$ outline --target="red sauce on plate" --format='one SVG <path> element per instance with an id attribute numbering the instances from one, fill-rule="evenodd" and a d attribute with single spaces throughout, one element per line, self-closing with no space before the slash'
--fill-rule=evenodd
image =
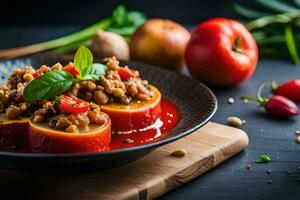
<path id="1" fill-rule="evenodd" d="M 175 127 L 179 121 L 180 118 L 178 110 L 174 104 L 171 101 L 163 99 L 161 101 L 161 108 L 162 112 L 161 117 L 156 123 L 158 124 L 156 125 L 161 125 L 161 127 L 154 127 L 144 131 L 140 131 L 128 134 L 113 134 L 112 137 L 112 141 L 110 146 L 110 150 L 136 146 L 149 143 L 160 140 L 161 138 L 165 136 L 165 132 Z"/>
<path id="2" fill-rule="evenodd" d="M 146 130 L 142 130 L 131 133 L 123 134 L 125 133 L 119 134 L 112 134 L 112 141 L 109 150 L 113 150 L 118 149 L 131 147 L 141 145 L 158 141 L 167 136 L 166 132 L 171 129 L 175 127 L 179 121 L 180 117 L 179 112 L 175 105 L 170 101 L 162 98 L 161 103 L 161 108 L 162 112 L 161 117 L 153 126 L 146 128 Z M 5 138 L 0 135 L 0 151 L 21 152 L 30 152 L 28 146 L 19 144 L 15 141 L 5 139 Z"/>

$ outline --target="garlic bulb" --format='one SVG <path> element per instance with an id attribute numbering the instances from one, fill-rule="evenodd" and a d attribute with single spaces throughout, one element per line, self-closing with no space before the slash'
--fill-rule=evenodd
<path id="1" fill-rule="evenodd" d="M 101 59 L 107 57 L 116 56 L 118 60 L 128 61 L 130 56 L 129 50 L 129 46 L 123 37 L 117 34 L 111 32 L 107 32 L 100 30 L 98 30 L 95 34 L 92 40 L 90 47 L 92 52 L 93 52 L 94 56 Z"/>

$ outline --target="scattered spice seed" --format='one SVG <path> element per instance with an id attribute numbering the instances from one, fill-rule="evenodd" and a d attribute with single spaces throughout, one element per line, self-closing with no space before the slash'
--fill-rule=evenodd
<path id="1" fill-rule="evenodd" d="M 251 169 L 251 165 L 249 163 L 246 167 L 247 170 L 250 170 Z"/>
<path id="2" fill-rule="evenodd" d="M 300 135 L 300 130 L 298 130 L 296 131 L 295 132 L 296 135 Z"/>
<path id="3" fill-rule="evenodd" d="M 266 172 L 269 174 L 273 173 L 272 172 L 270 169 Z"/>
<path id="4" fill-rule="evenodd" d="M 300 143 L 300 137 L 299 135 L 296 139 L 296 142 L 299 143 Z"/>
<path id="5" fill-rule="evenodd" d="M 243 125 L 244 123 L 242 122 L 244 121 L 239 118 L 235 116 L 229 116 L 227 119 L 228 123 L 230 126 L 239 127 Z"/>
<path id="6" fill-rule="evenodd" d="M 250 101 L 247 99 L 243 99 L 243 103 L 246 104 Z"/>
<path id="7" fill-rule="evenodd" d="M 268 180 L 268 184 L 272 184 L 272 180 Z"/>
<path id="8" fill-rule="evenodd" d="M 132 143 L 135 141 L 133 140 L 128 138 L 124 140 L 123 139 L 123 143 L 128 143 L 126 144 Z"/>
<path id="9" fill-rule="evenodd" d="M 178 149 L 174 151 L 171 153 L 171 156 L 178 157 L 184 157 L 186 155 L 186 151 L 183 149 Z"/>
<path id="10" fill-rule="evenodd" d="M 231 104 L 235 103 L 235 99 L 231 97 L 227 99 L 229 100 L 227 101 L 230 105 Z"/>

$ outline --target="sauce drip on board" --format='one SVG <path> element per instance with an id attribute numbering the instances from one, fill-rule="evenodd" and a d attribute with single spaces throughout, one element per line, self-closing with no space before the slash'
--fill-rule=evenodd
<path id="1" fill-rule="evenodd" d="M 163 138 L 168 130 L 170 130 L 176 126 L 180 119 L 180 115 L 178 110 L 174 104 L 170 101 L 162 98 L 161 103 L 161 108 L 162 112 L 161 117 L 155 124 L 147 129 L 135 132 L 128 134 L 112 134 L 112 139 L 109 150 L 113 150 L 141 145 L 154 142 L 154 141 L 158 141 Z M 10 139 L 0 134 L 0 151 L 21 152 L 30 152 L 29 147 L 22 141 L 22 145 L 14 139 Z M 28 133 L 23 133 L 26 134 Z"/>

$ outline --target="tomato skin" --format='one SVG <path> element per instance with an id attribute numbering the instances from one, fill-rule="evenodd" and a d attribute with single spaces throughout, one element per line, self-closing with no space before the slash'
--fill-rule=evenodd
<path id="1" fill-rule="evenodd" d="M 60 98 L 59 109 L 64 112 L 69 113 L 75 114 L 80 113 L 87 112 L 89 108 L 89 103 L 83 100 L 77 98 L 73 98 L 68 96 L 62 95 Z"/>
<path id="2" fill-rule="evenodd" d="M 213 18 L 198 25 L 193 31 L 185 52 L 185 58 L 188 69 L 193 77 L 208 84 L 218 86 L 228 86 L 237 84 L 249 78 L 253 73 L 256 67 L 258 59 L 258 48 L 255 40 L 249 32 L 241 23 L 234 20 L 223 18 Z"/>
<path id="3" fill-rule="evenodd" d="M 140 76 L 138 71 L 137 70 L 133 70 L 128 68 L 123 67 L 119 67 L 117 70 L 118 73 L 121 79 L 121 80 L 125 81 L 129 79 L 130 78 L 139 78 Z"/>
<path id="4" fill-rule="evenodd" d="M 76 76 L 80 73 L 73 67 L 75 66 L 71 63 L 67 64 L 66 66 L 64 66 L 63 70 L 69 72 L 71 74 L 72 74 L 73 77 L 78 77 Z"/>
<path id="5" fill-rule="evenodd" d="M 288 81 L 281 84 L 277 86 L 274 92 L 276 95 L 280 95 L 285 97 L 295 102 L 300 102 L 300 79 L 296 79 L 294 80 Z"/>

